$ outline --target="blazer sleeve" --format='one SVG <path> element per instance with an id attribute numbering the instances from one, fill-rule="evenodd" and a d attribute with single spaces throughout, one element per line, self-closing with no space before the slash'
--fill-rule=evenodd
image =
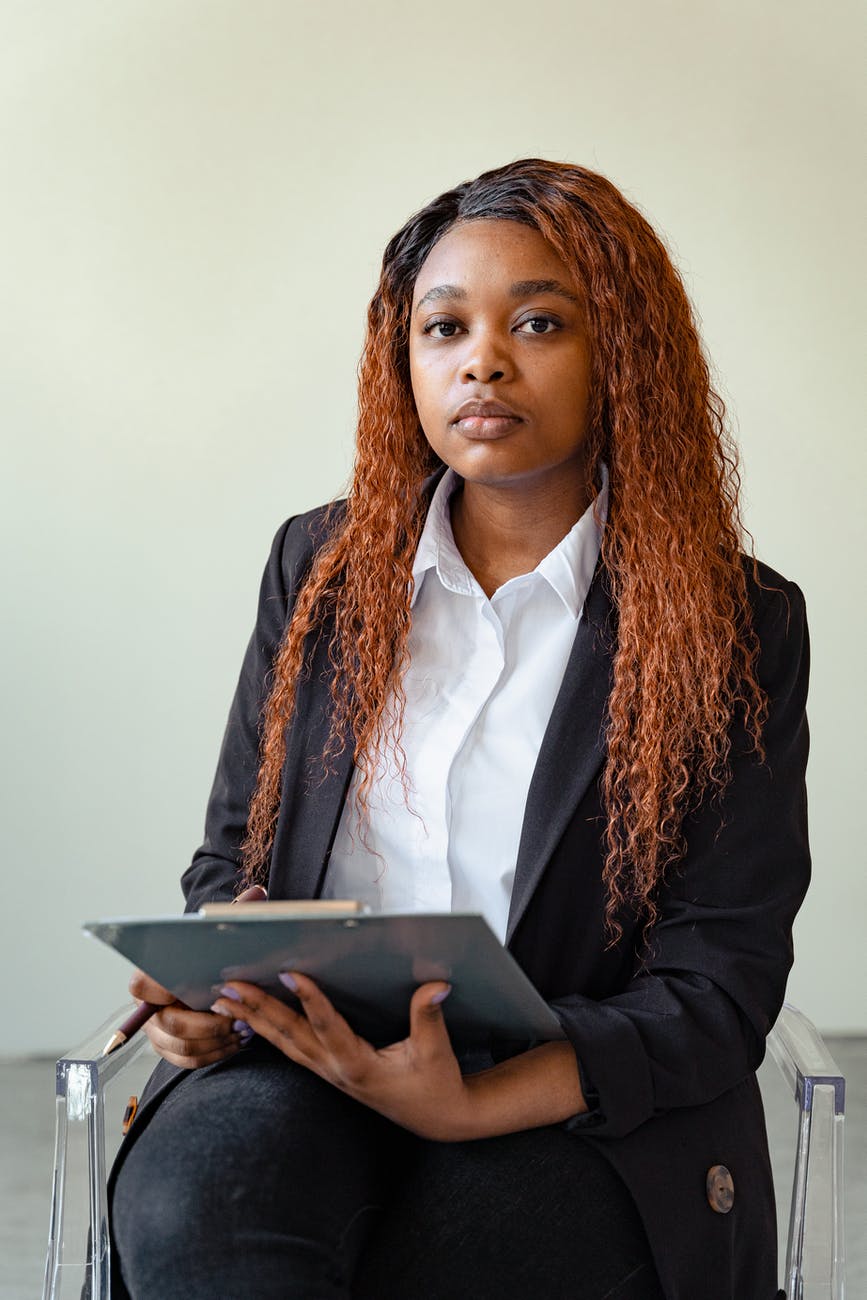
<path id="1" fill-rule="evenodd" d="M 705 805 L 688 819 L 686 856 L 661 893 L 659 917 L 649 937 L 646 953 L 629 984 L 617 995 L 598 1001 L 576 994 L 552 1002 L 599 1104 L 566 1122 L 570 1130 L 617 1138 L 670 1108 L 704 1104 L 734 1086 L 758 1067 L 764 1054 L 765 1039 L 781 1007 L 793 957 L 792 924 L 810 879 L 805 780 L 808 736 L 805 708 L 809 663 L 809 646 L 803 597 L 798 587 L 779 578 L 773 589 L 760 592 L 766 601 L 755 623 L 760 646 L 758 676 L 769 700 L 769 714 L 763 737 L 765 760 L 760 762 L 742 735 L 733 740 L 730 782 L 722 800 Z"/>
<path id="2" fill-rule="evenodd" d="M 258 769 L 260 714 L 265 698 L 269 673 L 313 549 L 309 529 L 304 527 L 307 516 L 289 518 L 276 533 L 261 582 L 255 626 L 246 651 L 223 738 L 214 780 L 207 807 L 204 840 L 181 879 L 188 912 L 197 910 L 205 902 L 231 900 L 237 892 L 242 867 L 240 847 L 245 834 L 248 811 Z"/>

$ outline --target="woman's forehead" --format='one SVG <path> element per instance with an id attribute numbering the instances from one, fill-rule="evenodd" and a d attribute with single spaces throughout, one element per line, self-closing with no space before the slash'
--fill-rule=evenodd
<path id="1" fill-rule="evenodd" d="M 440 289 L 469 292 L 478 287 L 510 286 L 516 282 L 552 281 L 573 284 L 575 276 L 537 229 L 512 220 L 498 219 L 477 219 L 458 223 L 450 228 L 433 247 L 419 271 L 414 288 L 413 301 L 417 306 L 423 297 L 437 294 Z"/>

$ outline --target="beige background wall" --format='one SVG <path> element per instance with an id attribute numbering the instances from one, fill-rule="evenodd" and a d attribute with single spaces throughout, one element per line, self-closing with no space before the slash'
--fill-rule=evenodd
<path id="1" fill-rule="evenodd" d="M 78 935 L 79 922 L 94 915 L 176 909 L 178 876 L 200 836 L 205 799 L 270 537 L 284 516 L 337 494 L 351 464 L 355 369 L 364 313 L 384 241 L 412 210 L 438 191 L 485 168 L 528 153 L 579 161 L 609 174 L 667 234 L 698 308 L 743 447 L 747 513 L 761 555 L 805 588 L 814 636 L 811 797 L 816 881 L 799 923 L 791 993 L 826 1029 L 867 1031 L 861 960 L 867 899 L 861 821 L 864 809 L 863 390 L 854 381 L 864 314 L 856 280 L 858 66 L 864 34 L 853 2 L 523 0 L 298 4 L 293 0 L 55 0 L 0 3 L 0 341 L 4 556 L 3 1051 L 65 1048 L 123 995 L 123 962 Z"/>

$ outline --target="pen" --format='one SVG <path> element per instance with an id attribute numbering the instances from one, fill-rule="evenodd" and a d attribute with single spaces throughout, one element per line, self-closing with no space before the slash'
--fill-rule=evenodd
<path id="1" fill-rule="evenodd" d="M 105 1057 L 127 1041 L 160 1009 L 160 1005 L 143 1001 L 138 1006 L 113 1034 L 104 1047 L 101 1055 Z M 254 885 L 241 893 L 233 902 L 242 904 L 246 902 L 260 902 L 267 899 L 267 892 L 262 886 Z"/>
<path id="2" fill-rule="evenodd" d="M 145 1024 L 152 1015 L 160 1009 L 159 1005 L 144 1001 L 140 1003 L 133 1013 L 129 1016 L 113 1034 L 103 1049 L 101 1056 L 106 1056 L 124 1043 Z"/>

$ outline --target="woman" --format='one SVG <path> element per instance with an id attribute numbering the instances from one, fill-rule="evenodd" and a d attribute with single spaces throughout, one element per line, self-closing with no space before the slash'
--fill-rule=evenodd
<path id="1" fill-rule="evenodd" d="M 206 840 L 183 879 L 189 908 L 266 883 L 271 897 L 358 896 L 377 906 L 481 911 L 560 1018 L 567 1037 L 498 1061 L 455 1058 L 440 1010 L 449 985 L 428 982 L 412 996 L 410 1038 L 379 1052 L 355 1036 L 308 977 L 288 972 L 300 1014 L 246 984 L 228 984 L 209 1013 L 188 1011 L 142 974 L 132 981 L 135 994 L 166 1005 L 148 1028 L 161 1063 L 114 1175 L 114 1249 L 132 1296 L 348 1297 L 559 1296 L 717 1300 L 776 1295 L 774 1206 L 761 1104 L 754 1076 L 792 964 L 791 925 L 809 879 L 805 802 L 807 643 L 802 596 L 793 584 L 741 555 L 736 470 L 684 290 L 657 235 L 608 180 L 580 168 L 529 159 L 488 173 L 432 201 L 389 242 L 371 308 L 361 372 L 357 467 L 347 503 L 288 521 L 274 542 L 209 804 Z"/>

